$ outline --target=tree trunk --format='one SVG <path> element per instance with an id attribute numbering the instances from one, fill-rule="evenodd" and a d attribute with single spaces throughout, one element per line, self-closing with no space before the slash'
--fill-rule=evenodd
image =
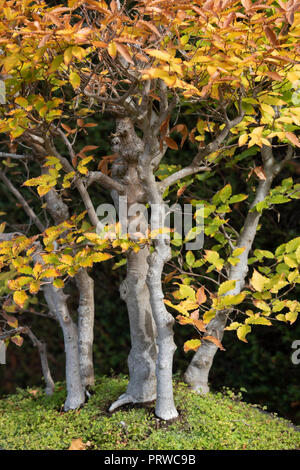
<path id="1" fill-rule="evenodd" d="M 65 411 L 78 408 L 80 406 L 85 402 L 85 398 L 84 389 L 81 381 L 78 345 L 78 338 L 77 329 L 69 313 L 66 301 L 66 297 L 62 290 L 56 288 L 51 284 L 45 284 L 43 287 L 44 294 L 51 311 L 56 317 L 63 331 L 66 359 L 66 374 L 67 396 L 64 406 Z"/>
<path id="2" fill-rule="evenodd" d="M 47 348 L 46 343 L 41 341 L 34 335 L 32 331 L 28 328 L 27 334 L 31 340 L 33 344 L 37 348 L 39 352 L 42 370 L 46 386 L 45 391 L 46 395 L 52 395 L 54 391 L 55 387 L 54 381 L 53 381 L 50 370 L 47 357 Z"/>
<path id="3" fill-rule="evenodd" d="M 255 198 L 246 217 L 243 229 L 237 243 L 237 247 L 245 247 L 243 253 L 239 256 L 240 260 L 238 264 L 231 267 L 229 274 L 229 280 L 236 280 L 235 288 L 228 292 L 227 295 L 234 295 L 240 293 L 243 288 L 248 271 L 248 257 L 256 235 L 257 227 L 262 213 L 256 211 L 250 212 L 251 209 L 258 203 L 264 200 L 268 194 L 275 176 L 280 172 L 282 165 L 276 165 L 271 149 L 263 147 L 262 154 L 266 179 L 259 182 Z M 213 360 L 218 348 L 212 343 L 204 341 L 194 355 L 190 364 L 185 373 L 184 378 L 191 388 L 205 394 L 209 392 L 208 379 Z M 227 320 L 228 311 L 222 311 L 207 325 L 207 334 L 214 336 L 221 340 L 223 336 Z"/>
<path id="4" fill-rule="evenodd" d="M 111 411 L 126 403 L 142 403 L 152 401 L 156 398 L 156 384 L 155 365 L 157 354 L 155 342 L 155 325 L 153 321 L 148 288 L 146 284 L 146 278 L 148 270 L 147 256 L 149 255 L 149 251 L 146 246 L 137 253 L 131 252 L 127 257 L 127 276 L 120 286 L 120 294 L 122 299 L 126 302 L 129 316 L 131 343 L 131 350 L 128 358 L 129 378 L 129 383 L 125 394 L 121 395 L 118 400 L 111 405 L 110 410 Z"/>
<path id="5" fill-rule="evenodd" d="M 157 382 L 156 414 L 160 419 L 169 420 L 177 417 L 178 413 L 174 404 L 172 377 L 173 357 L 176 347 L 173 338 L 174 334 L 173 329 L 174 319 L 172 315 L 166 310 L 164 302 L 164 296 L 162 288 L 162 273 L 164 265 L 171 257 L 171 252 L 169 244 L 169 238 L 162 234 L 157 236 L 154 242 L 155 250 L 148 258 L 149 268 L 147 278 L 147 282 L 150 294 L 150 300 L 154 319 L 156 324 L 157 332 L 157 338 L 158 354 L 156 370 Z M 161 221 L 164 221 L 164 207 L 161 199 L 151 206 L 152 215 L 151 218 L 151 229 L 155 230 L 163 227 Z"/>
<path id="6" fill-rule="evenodd" d="M 78 313 L 78 333 L 79 351 L 80 371 L 83 388 L 94 385 L 95 382 L 94 377 L 93 354 L 94 326 L 94 281 L 88 274 L 86 269 L 81 269 L 75 277 L 77 286 L 80 294 Z"/>
<path id="7" fill-rule="evenodd" d="M 149 296 L 149 291 L 146 280 L 149 266 L 147 260 L 149 253 L 148 247 L 144 247 L 138 252 L 130 251 L 127 256 L 127 275 L 120 287 L 120 295 L 127 305 L 130 326 L 131 348 L 128 359 L 129 377 L 129 382 L 126 392 L 115 402 L 110 406 L 110 412 L 127 403 L 142 403 L 152 401 L 156 398 L 156 382 L 155 367 L 157 355 L 157 350 L 155 341 L 156 331 Z M 130 119 L 126 118 L 117 120 L 117 127 L 112 142 L 112 151 L 118 154 L 118 159 L 113 163 L 112 174 L 114 180 L 124 185 L 125 190 L 123 196 L 127 198 L 126 203 L 129 214 L 136 204 L 145 203 L 144 186 L 141 181 L 138 170 L 138 158 L 143 147 L 142 143 L 135 133 L 133 125 Z M 145 231 L 147 227 L 147 221 L 142 213 L 135 216 L 134 212 L 126 219 L 129 225 L 136 221 L 137 231 Z M 119 195 L 115 190 L 111 193 L 116 208 L 120 216 Z"/>

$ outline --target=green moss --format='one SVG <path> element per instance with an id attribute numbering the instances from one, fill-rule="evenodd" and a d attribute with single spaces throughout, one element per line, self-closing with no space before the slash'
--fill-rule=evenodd
<path id="1" fill-rule="evenodd" d="M 16 394 L 0 400 L 0 447 L 7 449 L 43 449 L 68 449 L 73 439 L 81 438 L 84 443 L 88 443 L 87 449 L 128 450 L 147 449 L 151 450 L 212 449 L 295 449 L 300 447 L 300 433 L 287 421 L 262 412 L 255 407 L 240 401 L 237 397 L 219 394 L 212 394 L 202 397 L 188 390 L 184 384 L 179 383 L 175 384 L 175 400 L 180 413 L 179 419 L 172 423 L 164 423 L 155 418 L 154 405 L 125 407 L 111 415 L 107 411 L 110 403 L 126 390 L 127 377 L 109 378 L 103 377 L 96 382 L 94 393 L 84 408 L 66 413 L 62 412 L 65 395 L 65 390 L 62 384 L 57 384 L 53 397 L 46 397 L 41 390 L 19 389 Z"/>

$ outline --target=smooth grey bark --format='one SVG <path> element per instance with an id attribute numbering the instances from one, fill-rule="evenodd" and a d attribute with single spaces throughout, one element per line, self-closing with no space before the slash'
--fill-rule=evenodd
<path id="1" fill-rule="evenodd" d="M 156 331 L 151 307 L 148 287 L 146 281 L 148 270 L 147 258 L 149 254 L 148 246 L 137 252 L 132 251 L 127 254 L 127 275 L 120 287 L 120 296 L 126 302 L 130 326 L 131 348 L 128 358 L 129 380 L 126 392 L 119 397 L 110 407 L 110 412 L 127 403 L 142 403 L 153 401 L 156 397 L 156 376 L 155 371 L 157 354 L 157 350 L 155 341 Z M 139 154 L 142 149 L 141 143 L 134 131 L 131 121 L 127 119 L 117 120 L 117 126 L 112 143 L 113 151 L 118 153 L 118 159 L 113 166 L 112 174 L 115 182 L 122 188 L 122 195 L 127 198 L 127 207 L 128 213 L 137 204 L 144 202 L 144 190 L 140 180 L 137 167 Z M 129 216 L 128 223 L 130 224 L 135 221 L 143 226 L 144 230 L 147 226 L 143 214 Z M 112 196 L 117 210 L 119 211 L 118 193 L 114 190 Z"/>
<path id="2" fill-rule="evenodd" d="M 265 199 L 269 193 L 273 180 L 279 173 L 284 165 L 292 156 L 291 148 L 288 149 L 286 156 L 280 163 L 276 163 L 271 147 L 262 146 L 262 154 L 263 166 L 266 178 L 259 181 L 254 201 L 250 207 L 241 233 L 238 239 L 236 247 L 245 247 L 244 251 L 239 257 L 240 260 L 238 264 L 230 268 L 228 280 L 236 280 L 235 288 L 228 292 L 227 295 L 234 295 L 240 293 L 244 286 L 246 277 L 248 272 L 248 263 L 249 253 L 252 247 L 261 215 L 261 213 L 251 210 L 254 206 Z M 214 357 L 218 349 L 216 345 L 208 341 L 203 341 L 201 345 L 194 355 L 184 375 L 185 382 L 189 384 L 191 388 L 204 394 L 209 392 L 208 378 L 210 370 L 212 366 Z M 218 313 L 207 326 L 207 334 L 222 340 L 229 312 L 225 310 Z"/>
<path id="3" fill-rule="evenodd" d="M 133 252 L 129 253 L 127 257 L 127 276 L 120 286 L 120 295 L 127 305 L 130 326 L 131 348 L 128 358 L 129 378 L 129 382 L 126 392 L 120 396 L 118 400 L 111 405 L 110 411 L 114 410 L 118 407 L 126 403 L 143 403 L 153 401 L 156 397 L 156 382 L 155 367 L 157 352 L 155 341 L 155 326 L 153 321 L 148 288 L 146 284 L 146 277 L 148 270 L 147 258 L 149 254 L 149 250 L 146 246 L 137 253 Z"/>
<path id="4" fill-rule="evenodd" d="M 88 386 L 94 385 L 93 347 L 94 323 L 94 285 L 93 280 L 88 274 L 86 269 L 82 268 L 75 276 L 75 280 L 79 291 L 78 320 L 78 339 L 80 373 L 82 380 L 82 384 L 85 389 Z M 50 190 L 45 196 L 47 203 L 47 208 L 55 222 L 58 224 L 69 218 L 69 211 L 67 206 L 55 190 Z"/>
<path id="5" fill-rule="evenodd" d="M 173 357 L 176 347 L 174 340 L 173 326 L 175 321 L 173 317 L 167 310 L 165 306 L 162 285 L 162 274 L 165 263 L 171 258 L 170 239 L 168 235 L 159 232 L 160 229 L 164 228 L 165 216 L 165 206 L 151 167 L 145 173 L 145 181 L 148 193 L 148 199 L 151 205 L 151 232 L 157 232 L 158 234 L 154 239 L 154 250 L 148 258 L 149 269 L 147 276 L 147 283 L 149 290 L 151 307 L 157 330 L 157 339 L 158 353 L 156 369 L 157 385 L 157 395 L 155 412 L 158 417 L 165 420 L 175 419 L 178 415 L 174 402 L 172 376 L 173 372 Z"/>
<path id="6" fill-rule="evenodd" d="M 81 380 L 84 387 L 92 386 L 95 382 L 94 376 L 93 353 L 94 329 L 94 281 L 88 274 L 86 269 L 81 269 L 75 276 L 77 286 L 80 294 L 78 312 L 78 333 L 79 355 Z"/>
<path id="7" fill-rule="evenodd" d="M 77 328 L 70 315 L 67 305 L 67 297 L 62 290 L 54 287 L 50 282 L 49 284 L 44 284 L 43 289 L 44 295 L 51 312 L 54 314 L 62 329 L 63 333 L 66 358 L 66 374 L 67 396 L 64 406 L 65 411 L 78 408 L 80 406 L 85 402 L 85 397 L 84 388 L 81 380 Z"/>

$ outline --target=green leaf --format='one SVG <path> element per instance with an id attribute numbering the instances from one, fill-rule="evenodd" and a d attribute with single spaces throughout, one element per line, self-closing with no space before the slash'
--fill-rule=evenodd
<path id="1" fill-rule="evenodd" d="M 189 267 L 192 267 L 195 261 L 195 257 L 193 253 L 191 252 L 193 251 L 188 251 L 186 255 L 186 262 Z"/>
<path id="2" fill-rule="evenodd" d="M 248 198 L 248 196 L 244 194 L 237 194 L 239 195 L 235 195 L 230 198 L 228 202 L 230 204 L 232 204 L 243 201 Z"/>

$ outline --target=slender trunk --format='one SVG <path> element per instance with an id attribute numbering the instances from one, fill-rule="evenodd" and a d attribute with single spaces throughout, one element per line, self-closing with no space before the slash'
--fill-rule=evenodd
<path id="1" fill-rule="evenodd" d="M 77 286 L 79 290 L 80 295 L 78 311 L 78 333 L 79 351 L 80 371 L 82 383 L 84 387 L 90 386 L 94 385 L 93 347 L 94 313 L 94 281 L 88 274 L 86 269 L 81 269 L 75 277 Z"/>
<path id="2" fill-rule="evenodd" d="M 78 408 L 80 406 L 85 402 L 85 398 L 84 389 L 81 381 L 78 345 L 78 338 L 77 329 L 69 313 L 66 301 L 66 297 L 62 290 L 56 288 L 51 284 L 45 284 L 43 287 L 45 297 L 52 313 L 54 313 L 63 331 L 66 359 L 66 374 L 67 396 L 64 407 L 65 411 Z"/>
<path id="3" fill-rule="evenodd" d="M 147 282 L 150 294 L 150 300 L 154 319 L 156 324 L 158 353 L 156 370 L 157 382 L 156 416 L 165 420 L 169 420 L 177 417 L 178 413 L 174 404 L 172 377 L 173 357 L 176 347 L 173 337 L 174 335 L 173 329 L 174 319 L 172 315 L 166 310 L 164 302 L 164 296 L 162 288 L 162 273 L 164 265 L 171 257 L 171 252 L 168 238 L 162 234 L 157 236 L 154 242 L 155 250 L 148 258 L 149 268 L 147 278 Z M 162 228 L 161 220 L 164 220 L 164 207 L 159 197 L 156 197 L 156 191 L 153 191 L 153 203 L 151 207 L 152 214 L 151 219 L 151 230 Z"/>
<path id="4" fill-rule="evenodd" d="M 78 334 L 76 330 L 76 337 L 74 341 L 78 339 L 80 372 L 83 388 L 94 384 L 94 374 L 92 350 L 93 344 L 94 314 L 94 286 L 92 278 L 88 275 L 87 270 L 82 268 L 75 277 L 77 286 L 79 291 L 78 322 Z M 57 225 L 70 217 L 68 208 L 56 191 L 52 190 L 46 194 L 47 207 L 52 217 Z M 75 334 L 76 327 L 73 323 L 72 328 Z M 70 320 L 73 322 L 68 312 Z"/>
<path id="5" fill-rule="evenodd" d="M 146 284 L 146 278 L 148 270 L 147 258 L 149 254 L 149 250 L 146 246 L 137 253 L 131 252 L 127 257 L 127 276 L 120 286 L 120 294 L 122 299 L 126 302 L 129 316 L 131 343 L 131 350 L 128 358 L 129 378 L 129 383 L 126 392 L 120 396 L 118 400 L 111 405 L 110 411 L 114 410 L 118 407 L 126 403 L 142 403 L 152 401 L 156 398 L 156 384 L 155 365 L 157 354 L 155 342 L 155 326 L 153 321 L 148 288 Z"/>
<path id="6" fill-rule="evenodd" d="M 33 333 L 30 329 L 28 329 L 27 334 L 31 340 L 34 346 L 36 346 L 39 352 L 42 370 L 46 386 L 45 391 L 46 395 L 52 395 L 54 391 L 55 385 L 51 375 L 47 357 L 47 348 L 46 343 L 43 342 L 38 339 Z"/>
<path id="7" fill-rule="evenodd" d="M 229 274 L 229 280 L 236 280 L 235 288 L 226 294 L 233 295 L 240 293 L 243 288 L 248 271 L 248 257 L 254 241 L 258 224 L 261 216 L 259 212 L 255 211 L 251 212 L 249 209 L 242 232 L 237 243 L 237 247 L 245 247 L 244 252 L 239 256 L 240 260 L 238 264 L 231 267 Z M 191 386 L 191 388 L 205 394 L 209 392 L 208 378 L 210 370 L 212 366 L 214 357 L 218 349 L 213 343 L 204 341 L 194 355 L 191 362 L 186 371 L 184 377 L 185 381 Z M 264 200 L 267 196 L 269 192 L 274 178 L 280 170 L 280 166 L 275 166 L 275 162 L 272 154 L 269 149 L 264 149 L 263 160 L 266 179 L 259 182 L 255 198 L 250 209 L 258 203 Z M 211 320 L 207 327 L 207 334 L 217 337 L 221 341 L 223 337 L 224 331 L 227 321 L 228 311 L 225 310 L 217 314 L 215 318 Z"/>

